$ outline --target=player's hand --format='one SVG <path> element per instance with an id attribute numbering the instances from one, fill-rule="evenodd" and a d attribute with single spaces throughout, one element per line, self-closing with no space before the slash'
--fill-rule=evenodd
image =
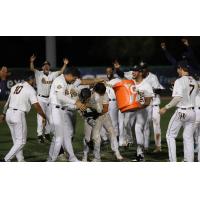
<path id="1" fill-rule="evenodd" d="M 79 101 L 78 99 L 75 104 L 79 110 L 84 111 L 87 109 L 87 106 Z"/>
<path id="2" fill-rule="evenodd" d="M 66 57 L 65 59 L 64 57 L 63 62 L 65 65 L 68 65 L 69 61 Z"/>
<path id="3" fill-rule="evenodd" d="M 30 58 L 30 62 L 34 62 L 36 58 L 37 57 L 33 54 Z"/>
<path id="4" fill-rule="evenodd" d="M 116 59 L 113 64 L 115 69 L 119 69 L 120 67 L 120 65 L 118 61 Z"/>
<path id="5" fill-rule="evenodd" d="M 161 114 L 159 115 L 164 115 L 166 113 L 167 109 L 164 107 L 162 108 L 161 108 L 159 112 Z"/>
<path id="6" fill-rule="evenodd" d="M 166 50 L 166 43 L 164 42 L 163 41 L 160 45 L 163 50 Z"/>
<path id="7" fill-rule="evenodd" d="M 1 114 L 3 115 L 0 115 L 0 123 L 4 122 L 5 120 L 5 115 Z"/>
<path id="8" fill-rule="evenodd" d="M 120 67 L 120 65 L 118 61 L 116 59 L 113 64 L 115 69 L 119 69 Z"/>
<path id="9" fill-rule="evenodd" d="M 185 38 L 184 38 L 181 40 L 185 46 L 189 46 L 189 43 L 187 39 Z"/>

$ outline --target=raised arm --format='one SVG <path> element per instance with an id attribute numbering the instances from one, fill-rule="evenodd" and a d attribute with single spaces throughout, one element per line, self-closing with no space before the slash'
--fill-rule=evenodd
<path id="1" fill-rule="evenodd" d="M 125 78 L 124 73 L 124 72 L 120 70 L 120 65 L 118 61 L 114 61 L 114 63 L 113 64 L 117 75 L 121 78 Z"/>
<path id="2" fill-rule="evenodd" d="M 165 56 L 170 63 L 175 66 L 177 62 L 177 61 L 171 54 L 167 49 L 166 47 L 166 43 L 164 42 L 161 43 L 161 48 L 163 51 L 165 55 Z"/>
<path id="3" fill-rule="evenodd" d="M 60 74 L 64 74 L 63 73 L 67 66 L 69 62 L 70 61 L 66 58 L 64 58 L 63 61 L 63 65 L 61 69 L 60 70 Z"/>
<path id="4" fill-rule="evenodd" d="M 193 68 L 198 69 L 199 69 L 199 64 L 196 57 L 195 56 L 192 48 L 189 42 L 186 38 L 182 38 L 184 39 L 181 39 L 182 43 L 185 45 L 187 50 L 186 51 L 185 53 L 184 51 L 184 56 L 188 57 L 186 58 L 189 59 L 191 61 L 192 65 Z"/>
<path id="5" fill-rule="evenodd" d="M 30 70 L 34 72 L 35 72 L 36 68 L 35 70 L 34 62 L 36 58 L 37 57 L 33 54 L 30 58 Z"/>

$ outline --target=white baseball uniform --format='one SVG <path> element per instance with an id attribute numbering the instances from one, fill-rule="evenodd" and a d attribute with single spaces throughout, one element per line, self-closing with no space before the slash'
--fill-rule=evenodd
<path id="1" fill-rule="evenodd" d="M 198 90 L 198 85 L 194 78 L 190 76 L 183 76 L 175 81 L 172 97 L 180 97 L 182 98 L 180 102 L 176 105 L 177 109 L 171 119 L 169 123 L 167 132 L 166 136 L 167 140 L 169 156 L 169 160 L 172 162 L 176 162 L 177 161 L 176 152 L 176 142 L 175 140 L 181 127 L 185 128 L 184 129 L 183 133 L 184 153 L 184 161 L 192 162 L 194 159 L 194 141 L 193 137 L 194 135 L 195 117 L 196 119 L 194 108 L 195 104 L 195 100 Z"/>
<path id="2" fill-rule="evenodd" d="M 117 138 L 112 122 L 111 118 L 108 112 L 100 116 L 95 120 L 96 122 L 95 126 L 93 127 L 92 128 L 91 135 L 92 133 L 92 139 L 94 143 L 94 157 L 95 159 L 100 161 L 101 160 L 100 151 L 100 145 L 101 141 L 100 132 L 103 126 L 106 130 L 106 131 L 108 134 L 111 144 L 111 148 L 115 153 L 119 153 L 118 146 Z M 109 98 L 106 92 L 103 96 L 101 96 L 97 93 L 95 91 L 92 95 L 90 102 L 91 105 L 100 113 L 102 112 L 104 103 L 105 104 L 109 104 Z M 90 136 L 86 136 L 85 139 L 88 139 L 89 137 Z M 84 154 L 85 156 L 85 151 Z"/>
<path id="3" fill-rule="evenodd" d="M 111 118 L 113 127 L 114 127 L 115 132 L 118 137 L 119 135 L 119 119 L 118 112 L 119 110 L 117 106 L 116 98 L 115 93 L 112 87 L 117 83 L 121 81 L 119 78 L 115 78 L 111 80 L 106 82 L 106 92 L 108 96 L 109 100 L 109 114 Z M 101 137 L 102 135 L 104 140 L 104 134 L 106 134 L 106 132 L 104 128 L 102 128 L 101 133 Z"/>
<path id="4" fill-rule="evenodd" d="M 43 111 L 47 117 L 49 122 L 51 122 L 52 121 L 51 116 L 51 114 L 49 106 L 49 98 L 50 90 L 52 83 L 56 77 L 57 77 L 60 75 L 60 71 L 52 72 L 50 71 L 48 75 L 45 75 L 43 71 L 35 70 L 35 74 L 37 90 L 37 95 L 39 103 Z M 43 131 L 42 118 L 38 113 L 37 115 L 37 130 L 38 136 L 39 136 L 43 135 Z M 51 131 L 51 127 L 49 123 L 48 122 L 45 128 L 45 134 L 49 134 Z"/>
<path id="5" fill-rule="evenodd" d="M 129 112 L 125 113 L 125 128 L 127 129 L 130 123 L 131 128 L 133 127 L 134 121 L 135 123 L 135 133 L 137 145 L 137 155 L 143 155 L 143 149 L 145 142 L 144 133 L 145 125 L 148 116 L 147 109 L 141 109 L 134 112 Z M 136 83 L 135 87 L 136 91 L 138 91 L 143 94 L 144 97 L 153 97 L 153 90 L 150 84 L 148 84 L 144 79 L 142 82 L 138 84 Z M 131 124 L 130 122 L 131 120 Z"/>
<path id="6" fill-rule="evenodd" d="M 26 121 L 25 114 L 29 112 L 31 108 L 31 105 L 36 103 L 38 102 L 35 90 L 34 89 L 31 85 L 26 82 L 22 82 L 17 84 L 11 88 L 10 95 L 8 100 L 6 104 L 8 107 L 6 114 L 6 121 L 8 125 L 11 132 L 12 139 L 14 144 L 8 153 L 5 157 L 5 161 L 10 161 L 16 156 L 17 160 L 20 162 L 24 161 L 23 150 L 24 145 L 26 144 L 27 136 L 27 126 Z"/>
<path id="7" fill-rule="evenodd" d="M 200 81 L 198 81 L 198 91 L 195 101 L 195 110 L 196 116 L 195 127 L 194 140 L 196 149 L 195 149 L 198 153 L 198 160 L 200 163 L 200 147 L 199 149 L 200 145 Z"/>
<path id="8" fill-rule="evenodd" d="M 78 79 L 72 84 L 67 83 L 65 79 L 63 74 L 62 74 L 54 80 L 52 86 L 51 85 L 50 97 L 50 101 L 52 114 L 52 118 L 54 134 L 52 142 L 50 148 L 48 161 L 56 161 L 57 158 L 60 150 L 61 146 L 68 152 L 69 156 L 69 161 L 77 161 L 77 159 L 75 155 L 74 154 L 72 143 L 73 128 L 73 124 L 72 119 L 74 115 L 73 113 L 76 108 L 75 104 L 76 102 L 75 98 L 71 98 L 77 96 L 76 92 L 72 91 L 81 83 L 80 79 Z"/>
<path id="9" fill-rule="evenodd" d="M 153 100 L 152 101 L 150 105 L 146 108 L 148 113 L 148 117 L 145 126 L 145 145 L 144 145 L 146 149 L 148 149 L 150 141 L 150 124 L 153 120 L 154 136 L 155 137 L 156 137 L 155 133 L 156 134 L 160 133 L 161 135 L 160 124 L 160 116 L 159 111 L 160 99 L 159 95 L 154 94 Z M 161 89 L 161 86 L 158 79 L 156 75 L 150 72 L 149 72 L 148 76 L 144 79 L 147 83 L 149 83 L 153 89 Z M 161 142 L 160 140 L 159 144 L 156 144 L 157 147 L 157 145 L 161 146 Z M 158 131 L 160 132 L 157 132 Z M 155 141 L 156 143 L 156 140 Z"/>

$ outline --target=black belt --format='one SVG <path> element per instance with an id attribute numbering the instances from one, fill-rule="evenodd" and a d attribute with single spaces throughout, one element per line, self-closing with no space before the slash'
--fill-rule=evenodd
<path id="1" fill-rule="evenodd" d="M 116 101 L 116 99 L 109 99 L 109 101 Z"/>
<path id="2" fill-rule="evenodd" d="M 65 107 L 62 107 L 58 105 L 56 105 L 55 108 L 63 110 L 65 110 Z"/>
<path id="3" fill-rule="evenodd" d="M 160 106 L 158 105 L 152 105 L 155 106 Z"/>
<path id="4" fill-rule="evenodd" d="M 19 109 L 12 109 L 16 111 Z"/>
<path id="5" fill-rule="evenodd" d="M 40 96 L 45 98 L 49 98 L 49 96 L 46 96 L 38 94 L 38 96 Z"/>
<path id="6" fill-rule="evenodd" d="M 182 110 L 191 110 L 192 109 L 193 111 L 194 107 L 189 107 L 191 108 L 179 108 Z"/>

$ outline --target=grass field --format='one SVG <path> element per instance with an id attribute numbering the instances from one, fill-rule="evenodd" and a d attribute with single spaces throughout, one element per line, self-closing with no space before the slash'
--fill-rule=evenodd
<path id="1" fill-rule="evenodd" d="M 25 160 L 31 162 L 39 162 L 46 161 L 48 154 L 50 143 L 40 144 L 37 142 L 36 123 L 36 114 L 33 109 L 27 116 L 28 138 L 27 143 L 24 149 Z M 148 152 L 145 157 L 146 161 L 153 162 L 164 162 L 168 161 L 168 157 L 167 146 L 165 136 L 168 123 L 174 111 L 172 108 L 167 114 L 163 116 L 161 120 L 162 136 L 162 153 L 153 153 L 154 145 L 153 137 L 153 133 L 151 130 L 151 141 L 149 154 Z M 6 154 L 12 146 L 12 142 L 10 133 L 6 123 L 2 123 L 4 124 L 0 124 L 0 158 L 2 159 Z M 77 122 L 74 141 L 73 144 L 75 153 L 80 160 L 82 158 L 83 144 L 82 139 L 83 141 L 83 122 L 81 118 L 77 114 Z M 125 149 L 120 147 L 120 151 L 123 157 L 125 158 L 124 161 L 132 161 L 135 157 L 136 150 L 135 146 Z M 113 155 L 109 145 L 102 148 L 102 161 L 107 162 L 111 162 L 116 161 Z M 178 161 L 181 161 L 183 157 L 182 133 L 180 133 L 177 139 L 177 153 Z M 164 99 L 163 99 L 162 103 L 165 104 L 169 101 Z M 1 103 L 0 108 L 2 112 L 2 105 Z"/>

